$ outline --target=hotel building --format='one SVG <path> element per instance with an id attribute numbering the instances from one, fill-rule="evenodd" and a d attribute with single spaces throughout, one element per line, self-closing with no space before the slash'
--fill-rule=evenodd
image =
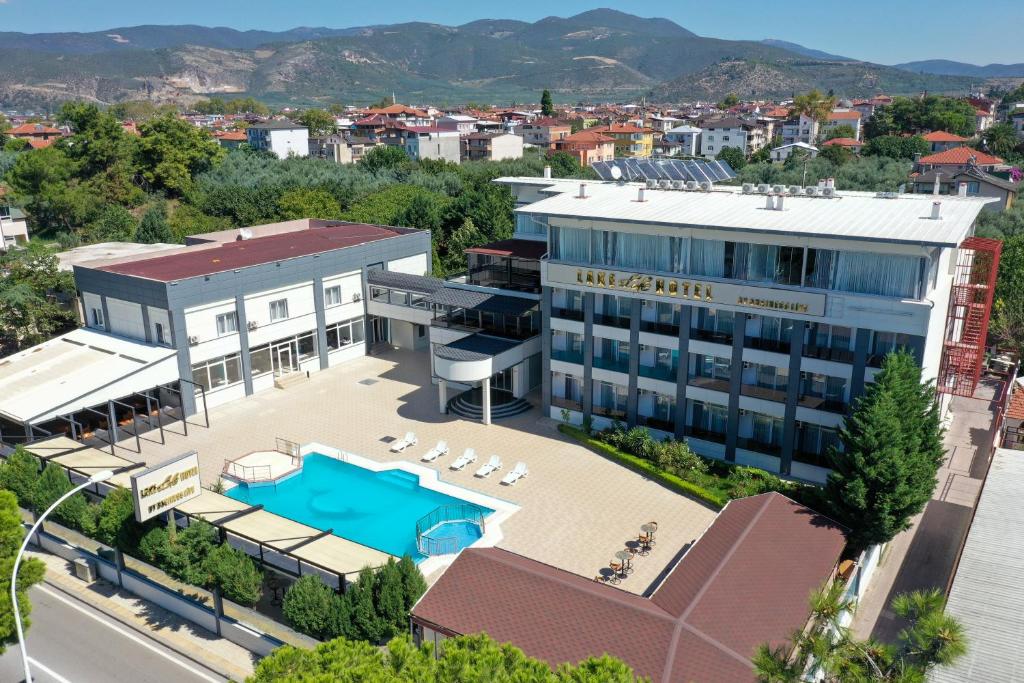
<path id="1" fill-rule="evenodd" d="M 713 187 L 708 191 L 654 190 L 634 184 L 554 181 L 540 178 L 504 178 L 517 197 L 517 238 L 544 241 L 546 256 L 541 260 L 542 294 L 543 412 L 552 418 L 604 427 L 615 421 L 686 439 L 697 453 L 810 481 L 824 481 L 826 451 L 837 442 L 837 430 L 888 352 L 905 347 L 921 364 L 925 377 L 950 394 L 974 388 L 991 299 L 991 273 L 980 272 L 976 255 L 993 246 L 971 237 L 974 223 L 986 200 L 962 197 L 935 198 L 891 193 L 840 192 L 832 188 Z"/>

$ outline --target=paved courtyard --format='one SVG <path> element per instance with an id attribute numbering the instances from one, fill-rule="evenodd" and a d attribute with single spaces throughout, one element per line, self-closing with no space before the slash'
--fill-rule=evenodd
<path id="1" fill-rule="evenodd" d="M 210 410 L 210 429 L 190 424 L 188 438 L 183 435 L 180 423 L 172 425 L 163 446 L 146 434 L 141 456 L 119 447 L 118 454 L 153 464 L 190 449 L 199 451 L 203 481 L 208 484 L 218 478 L 225 460 L 273 447 L 277 436 L 300 443 L 317 442 L 384 462 L 403 459 L 419 463 L 419 458 L 439 440 L 447 440 L 451 453 L 428 466 L 439 471 L 442 480 L 515 503 L 522 508 L 502 525 L 504 537 L 498 546 L 586 577 L 596 576 L 628 540 L 635 540 L 641 524 L 654 520 L 660 525 L 651 555 L 635 559 L 635 571 L 618 586 L 633 593 L 644 593 L 672 561 L 709 526 L 717 513 L 704 505 L 673 492 L 599 456 L 559 434 L 555 422 L 541 417 L 539 409 L 488 426 L 438 413 L 437 388 L 429 382 L 429 360 L 425 352 L 392 352 L 384 356 L 365 357 L 316 374 L 285 389 L 272 389 Z M 488 479 L 473 477 L 474 465 L 461 472 L 451 472 L 447 465 L 467 447 L 475 448 L 480 465 L 492 454 L 500 455 L 505 468 Z M 531 474 L 513 487 L 500 485 L 500 476 L 520 460 L 525 461 Z M 389 437 L 400 438 L 408 431 L 415 431 L 420 443 L 401 454 L 389 452 Z M 201 415 L 189 420 L 202 422 Z"/>

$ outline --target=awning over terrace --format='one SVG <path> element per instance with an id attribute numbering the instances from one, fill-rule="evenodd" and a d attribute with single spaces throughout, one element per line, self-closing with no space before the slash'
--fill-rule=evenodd
<path id="1" fill-rule="evenodd" d="M 128 339 L 86 328 L 81 328 L 10 356 L 0 361 L 0 415 L 18 424 L 44 421 L 179 380 L 179 373 L 175 350 Z"/>

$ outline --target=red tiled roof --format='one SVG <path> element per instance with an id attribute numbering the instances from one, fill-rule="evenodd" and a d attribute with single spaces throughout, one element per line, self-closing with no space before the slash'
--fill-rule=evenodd
<path id="1" fill-rule="evenodd" d="M 29 145 L 32 149 L 40 149 L 48 147 L 52 145 L 56 140 L 52 138 L 48 139 L 34 138 L 28 138 L 27 141 Z"/>
<path id="2" fill-rule="evenodd" d="M 534 127 L 566 128 L 571 128 L 571 123 L 551 117 L 541 117 L 530 122 L 526 125 Z"/>
<path id="3" fill-rule="evenodd" d="M 930 155 L 922 157 L 919 162 L 923 164 L 948 165 L 963 165 L 967 164 L 973 155 L 978 165 L 993 165 L 1003 163 L 1003 159 L 985 153 L 966 146 L 960 146 Z"/>
<path id="4" fill-rule="evenodd" d="M 608 653 L 625 661 L 638 674 L 659 682 L 713 683 L 755 680 L 750 660 L 760 643 L 783 644 L 793 631 L 803 628 L 809 616 L 808 596 L 830 578 L 846 541 L 837 524 L 775 492 L 732 501 L 648 599 L 587 579 L 501 549 L 466 549 L 412 609 L 413 620 L 446 633 L 465 634 L 484 632 L 500 642 L 509 642 L 554 666 Z"/>
<path id="5" fill-rule="evenodd" d="M 464 253 L 472 253 L 512 257 L 535 260 L 539 260 L 547 250 L 546 242 L 533 240 L 507 239 L 467 249 Z"/>
<path id="6" fill-rule="evenodd" d="M 1006 417 L 1012 419 L 1024 420 L 1024 384 L 1017 383 L 1012 389 L 1012 393 L 1006 413 Z"/>
<path id="7" fill-rule="evenodd" d="M 25 123 L 6 131 L 7 134 L 13 136 L 50 135 L 60 135 L 63 133 L 58 129 L 41 124 L 31 123 Z"/>
<path id="8" fill-rule="evenodd" d="M 218 131 L 213 134 L 218 140 L 234 141 L 239 141 L 243 142 L 247 140 L 247 133 L 243 130 L 234 130 L 232 131 Z"/>
<path id="9" fill-rule="evenodd" d="M 632 124 L 627 124 L 613 123 L 609 125 L 596 126 L 589 129 L 597 132 L 617 134 L 653 133 L 653 129 L 639 127 Z"/>
<path id="10" fill-rule="evenodd" d="M 921 136 L 925 141 L 932 142 L 965 142 L 969 139 L 944 131 L 933 131 Z"/>
<path id="11" fill-rule="evenodd" d="M 372 108 L 367 110 L 368 115 L 378 114 L 388 116 L 394 116 L 402 114 L 423 118 L 428 116 L 427 112 L 400 104 L 393 104 L 383 108 Z"/>
<path id="12" fill-rule="evenodd" d="M 349 223 L 338 223 L 324 227 L 315 227 L 307 230 L 223 243 L 213 247 L 200 246 L 171 254 L 106 266 L 102 270 L 166 282 L 211 274 L 340 249 L 398 236 L 399 232 L 380 226 Z"/>
<path id="13" fill-rule="evenodd" d="M 822 146 L 831 146 L 854 147 L 862 147 L 864 143 L 853 138 L 848 138 L 843 137 L 839 138 L 833 138 L 824 142 Z"/>
<path id="14" fill-rule="evenodd" d="M 563 138 L 561 142 L 574 142 L 601 143 L 614 142 L 614 138 L 610 137 L 592 129 L 586 129 Z"/>
<path id="15" fill-rule="evenodd" d="M 852 120 L 861 118 L 861 113 L 858 111 L 834 111 L 829 114 L 829 120 Z"/>

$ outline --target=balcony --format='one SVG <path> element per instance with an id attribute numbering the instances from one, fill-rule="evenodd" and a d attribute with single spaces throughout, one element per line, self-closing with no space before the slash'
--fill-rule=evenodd
<path id="1" fill-rule="evenodd" d="M 733 344 L 733 334 L 714 330 L 707 330 L 700 328 L 691 328 L 691 335 L 692 338 L 704 341 L 729 345 Z"/>
<path id="2" fill-rule="evenodd" d="M 637 415 L 637 421 L 639 425 L 671 433 L 675 431 L 675 424 L 674 420 L 665 420 L 660 418 L 641 415 Z"/>
<path id="3" fill-rule="evenodd" d="M 582 351 L 561 350 L 553 350 L 551 352 L 551 359 L 553 360 L 571 363 L 580 364 L 584 364 L 584 359 Z"/>
<path id="4" fill-rule="evenodd" d="M 737 448 L 774 456 L 781 456 L 781 445 L 762 442 L 753 438 L 743 437 L 737 437 Z"/>
<path id="5" fill-rule="evenodd" d="M 565 319 L 583 322 L 584 318 L 584 312 L 582 309 L 558 307 L 552 307 L 550 315 L 553 318 Z"/>
<path id="6" fill-rule="evenodd" d="M 626 410 L 616 408 L 594 405 L 592 408 L 592 414 L 609 418 L 610 419 L 624 421 L 626 418 Z"/>
<path id="7" fill-rule="evenodd" d="M 813 358 L 849 364 L 853 364 L 853 352 L 848 349 L 836 348 L 825 346 L 804 346 L 802 352 L 803 357 Z"/>
<path id="8" fill-rule="evenodd" d="M 818 453 L 795 449 L 792 456 L 792 461 L 824 468 L 831 468 L 830 460 L 827 454 Z"/>
<path id="9" fill-rule="evenodd" d="M 741 395 L 753 398 L 784 403 L 786 402 L 787 389 L 783 389 L 766 387 L 755 385 L 743 384 L 741 387 Z"/>
<path id="10" fill-rule="evenodd" d="M 630 328 L 630 317 L 628 316 L 612 315 L 600 313 L 594 313 L 594 324 L 603 325 L 613 327 L 628 329 Z"/>
<path id="11" fill-rule="evenodd" d="M 669 323 L 645 320 L 641 319 L 640 326 L 641 331 L 670 336 L 674 337 L 678 337 L 680 329 L 678 322 L 674 323 Z"/>
<path id="12" fill-rule="evenodd" d="M 700 427 L 688 426 L 685 430 L 685 435 L 691 437 L 712 442 L 724 444 L 727 437 L 725 433 L 708 430 Z"/>
<path id="13" fill-rule="evenodd" d="M 629 374 L 629 361 L 628 357 L 614 357 L 594 356 L 593 361 L 593 367 L 613 371 Z"/>
<path id="14" fill-rule="evenodd" d="M 726 378 L 719 378 L 700 376 L 692 376 L 688 378 L 687 383 L 690 386 L 728 393 L 730 392 L 730 380 Z"/>
<path id="15" fill-rule="evenodd" d="M 757 337 L 746 336 L 744 340 L 744 346 L 748 348 L 787 354 L 790 352 L 791 344 L 789 341 L 776 340 Z"/>
<path id="16" fill-rule="evenodd" d="M 678 366 L 674 365 L 667 367 L 663 365 L 653 366 L 648 366 L 640 364 L 639 369 L 638 376 L 665 381 L 675 382 L 677 378 Z"/>
<path id="17" fill-rule="evenodd" d="M 806 394 L 799 396 L 798 405 L 808 408 L 818 410 L 845 415 L 849 409 L 849 404 L 841 399 L 834 399 Z"/>
<path id="18" fill-rule="evenodd" d="M 562 397 L 552 396 L 551 399 L 551 405 L 554 407 L 567 409 L 582 412 L 582 402 Z"/>

